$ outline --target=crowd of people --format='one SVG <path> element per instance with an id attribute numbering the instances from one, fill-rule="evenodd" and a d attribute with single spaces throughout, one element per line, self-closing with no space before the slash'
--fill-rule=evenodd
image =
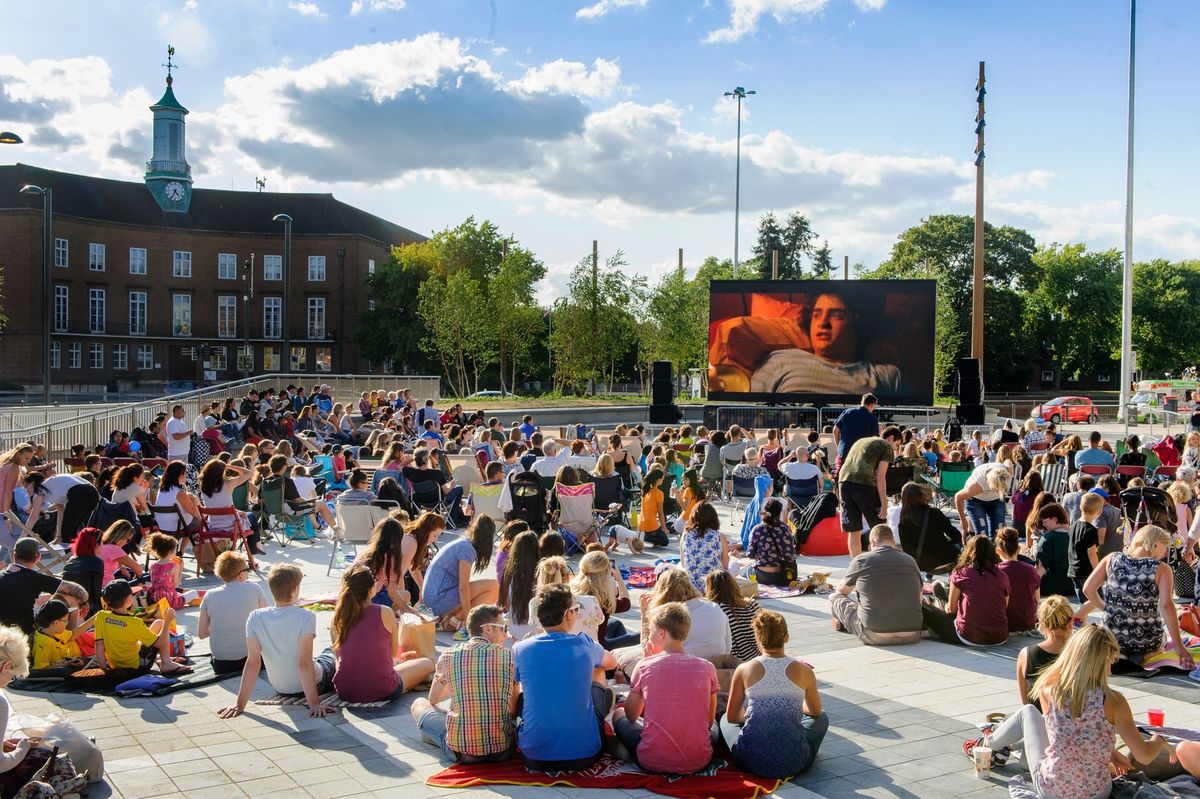
<path id="1" fill-rule="evenodd" d="M 72 673 L 89 664 L 119 680 L 156 668 L 164 675 L 185 674 L 193 665 L 171 649 L 177 611 L 198 606 L 196 637 L 209 641 L 213 671 L 241 678 L 236 700 L 219 714 L 240 716 L 262 674 L 276 693 L 301 697 L 315 718 L 331 712 L 323 696 L 371 704 L 432 686 L 411 708 L 422 737 L 453 763 L 496 762 L 520 752 L 529 769 L 560 772 L 586 768 L 608 750 L 652 772 L 687 774 L 703 769 L 718 752 L 760 777 L 788 778 L 812 766 L 829 725 L 811 667 L 784 652 L 790 637 L 785 618 L 755 600 L 756 585 L 789 588 L 799 579 L 798 555 L 816 523 L 836 516 L 851 561 L 829 600 L 833 626 L 872 646 L 907 645 L 929 637 L 957 646 L 995 646 L 1022 632 L 1043 637 L 1021 651 L 1015 676 L 1025 708 L 963 749 L 987 745 L 999 761 L 1020 740 L 1038 795 L 1067 798 L 1101 796 L 1099 778 L 1076 779 L 1078 763 L 1123 763 L 1112 751 L 1114 729 L 1140 760 L 1165 744 L 1138 734 L 1123 698 L 1106 684 L 1107 669 L 1118 659 L 1135 665 L 1168 646 L 1191 669 L 1174 601 L 1197 562 L 1196 468 L 1200 439 L 1107 442 L 1096 432 L 1083 442 L 1035 422 L 984 434 L 880 424 L 871 394 L 823 430 L 672 427 L 654 433 L 639 423 L 601 434 L 581 424 L 546 432 L 529 413 L 507 428 L 495 417 L 416 402 L 409 391 L 364 391 L 356 405 L 334 401 L 328 386 L 291 387 L 208 404 L 190 424 L 180 404 L 142 430 L 116 431 L 98 448 L 78 444 L 60 465 L 35 441 L 0 454 L 0 613 L 0 655 L 15 673 Z M 318 615 L 298 604 L 305 572 L 295 564 L 275 563 L 265 577 L 270 597 L 251 576 L 283 517 L 314 532 L 335 526 L 339 505 L 378 503 L 388 511 L 342 575 L 326 648 L 318 652 Z M 663 561 L 652 588 L 633 595 L 615 557 L 623 545 L 636 555 L 650 548 Z M 403 632 L 412 618 L 454 634 L 455 646 L 439 654 Z M 182 557 L 190 544 L 198 571 L 213 572 L 220 585 L 201 593 L 185 584 Z M 1132 490 L 1160 504 L 1131 525 L 1120 493 Z M 741 531 L 723 532 L 718 505 L 745 503 Z M 70 548 L 59 577 L 42 568 L 43 554 Z M 1183 745 L 1174 751 L 1185 768 L 1200 768 L 1200 754 Z M 473 479 L 459 485 L 450 460 L 469 462 Z M 1095 610 L 1103 623 L 1071 634 Z M 964 473 L 956 491 L 941 489 L 953 472 Z M 636 624 L 617 618 L 637 610 Z"/>

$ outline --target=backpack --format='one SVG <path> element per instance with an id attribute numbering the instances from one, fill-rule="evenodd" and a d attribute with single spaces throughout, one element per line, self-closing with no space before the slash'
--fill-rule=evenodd
<path id="1" fill-rule="evenodd" d="M 944 438 L 949 443 L 953 443 L 961 440 L 963 432 L 962 426 L 959 420 L 954 417 L 949 417 L 945 423 L 943 429 Z"/>
<path id="2" fill-rule="evenodd" d="M 546 491 L 539 473 L 531 471 L 523 471 L 513 475 L 509 484 L 509 489 L 512 500 L 512 509 L 506 513 L 506 520 L 523 520 L 539 535 L 547 530 L 548 526 L 547 502 Z"/>
<path id="3" fill-rule="evenodd" d="M 831 492 L 822 492 L 811 499 L 802 507 L 796 507 L 788 514 L 788 520 L 793 528 L 797 544 L 797 549 L 802 548 L 805 543 L 818 523 L 828 518 L 837 516 L 838 508 L 838 501 L 836 495 Z"/>

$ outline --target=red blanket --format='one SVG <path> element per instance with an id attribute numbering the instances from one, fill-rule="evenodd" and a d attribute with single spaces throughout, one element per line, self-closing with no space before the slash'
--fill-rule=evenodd
<path id="1" fill-rule="evenodd" d="M 605 754 L 592 768 L 580 772 L 545 773 L 528 771 L 520 757 L 496 764 L 454 765 L 428 778 L 426 783 L 431 786 L 451 788 L 467 788 L 481 785 L 566 786 L 577 788 L 628 789 L 646 789 L 656 793 L 681 799 L 752 799 L 775 791 L 783 781 L 754 776 L 737 770 L 721 759 L 715 759 L 705 771 L 686 776 L 671 776 L 648 773 Z"/>

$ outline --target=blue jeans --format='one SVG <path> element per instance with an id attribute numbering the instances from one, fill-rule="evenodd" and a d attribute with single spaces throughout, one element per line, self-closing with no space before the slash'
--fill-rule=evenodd
<path id="1" fill-rule="evenodd" d="M 968 499 L 965 504 L 965 511 L 976 534 L 985 535 L 990 539 L 994 540 L 997 531 L 1006 524 L 1006 502 L 1001 497 L 995 500 L 985 501 L 974 499 Z"/>

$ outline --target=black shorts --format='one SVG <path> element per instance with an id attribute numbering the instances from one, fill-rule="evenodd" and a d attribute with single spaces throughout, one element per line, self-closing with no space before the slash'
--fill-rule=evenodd
<path id="1" fill-rule="evenodd" d="M 884 522 L 880 505 L 878 488 L 874 485 L 865 485 L 857 483 L 845 482 L 840 484 L 841 518 L 842 531 L 849 533 L 862 531 L 864 520 L 870 528 Z"/>

